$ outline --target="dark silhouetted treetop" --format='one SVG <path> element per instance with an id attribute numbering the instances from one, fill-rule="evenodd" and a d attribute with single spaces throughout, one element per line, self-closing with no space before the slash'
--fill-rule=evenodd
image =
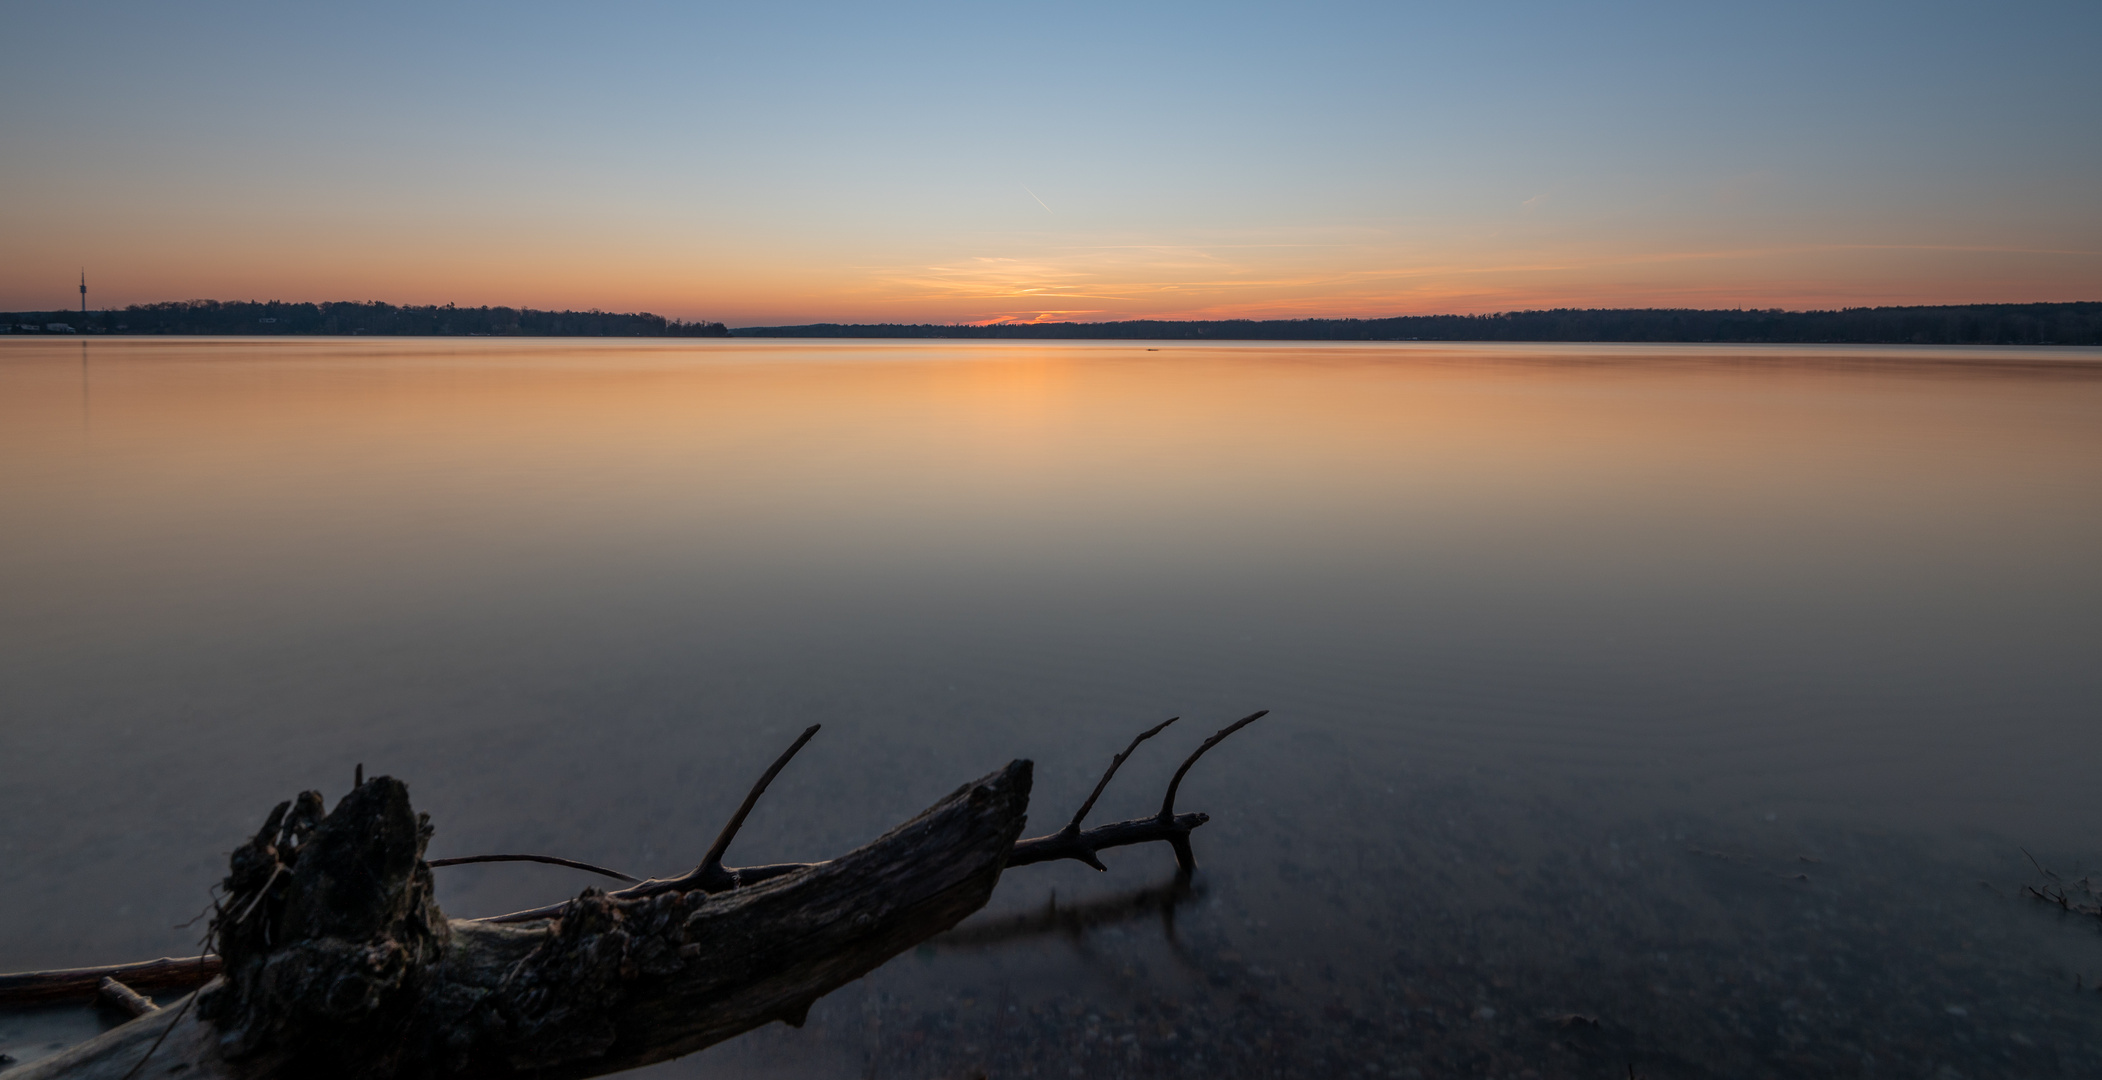
<path id="1" fill-rule="evenodd" d="M 63 321 L 86 333 L 263 335 L 722 337 L 730 332 L 721 322 L 686 322 L 649 313 L 617 313 L 597 311 L 549 311 L 512 307 L 399 306 L 376 301 L 307 303 L 193 300 L 134 305 L 120 310 L 90 312 L 84 323 L 79 313 L 26 313 L 0 317 L 0 324 L 43 327 L 46 322 Z"/>
<path id="2" fill-rule="evenodd" d="M 1861 308 L 1826 311 L 1650 309 L 1562 309 L 1478 315 L 1433 315 L 1370 319 L 1170 321 L 1163 320 L 990 325 L 824 324 L 734 329 L 736 336 L 1096 340 L 1507 341 L 1517 342 L 1806 343 L 1960 345 L 2102 345 L 2102 302 Z"/>

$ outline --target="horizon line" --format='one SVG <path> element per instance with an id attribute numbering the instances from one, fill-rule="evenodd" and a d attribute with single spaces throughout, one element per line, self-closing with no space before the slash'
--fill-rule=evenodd
<path id="1" fill-rule="evenodd" d="M 1141 317 L 1095 320 L 1048 320 L 1011 317 L 943 322 L 923 321 L 843 321 L 835 320 L 733 325 L 722 319 L 663 316 L 647 310 L 619 311 L 600 308 L 539 308 L 526 305 L 486 304 L 463 307 L 454 302 L 414 304 L 377 300 L 227 300 L 194 298 L 185 300 L 151 301 L 95 310 L 88 313 L 108 315 L 163 306 L 191 306 L 320 307 L 334 305 L 393 308 L 403 310 L 509 311 L 657 319 L 684 325 L 721 325 L 732 330 L 772 330 L 808 327 L 873 327 L 969 329 L 1112 326 L 1146 323 L 1173 325 L 1383 322 L 1404 319 L 1490 319 L 1509 316 L 1560 313 L 1662 312 L 1807 315 L 1869 311 L 1934 310 L 2004 308 L 2067 308 L 2102 304 L 2102 299 L 2067 301 L 1998 301 L 1925 304 L 1870 304 L 1796 308 L 1776 307 L 1620 306 L 1600 307 L 1518 307 L 1486 312 L 1437 311 L 1375 315 L 1314 315 L 1275 317 L 1237 316 L 1204 318 L 1186 317 Z M 67 308 L 18 308 L 4 313 L 8 325 L 17 316 L 64 314 L 80 316 L 79 309 Z"/>

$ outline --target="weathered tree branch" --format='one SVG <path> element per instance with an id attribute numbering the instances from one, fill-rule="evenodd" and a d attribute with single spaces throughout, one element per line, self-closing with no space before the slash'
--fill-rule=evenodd
<path id="1" fill-rule="evenodd" d="M 447 919 L 438 909 L 425 850 L 432 826 L 409 805 L 406 785 L 387 776 L 364 780 L 331 811 L 313 791 L 275 808 L 255 837 L 234 852 L 213 913 L 210 956 L 107 968 L 0 976 L 0 999 L 51 1001 L 98 994 L 139 1018 L 16 1074 L 24 1079 L 131 1080 L 180 1072 L 183 1080 L 347 1080 L 351 1077 L 582 1078 L 637 1067 L 689 1053 L 776 1019 L 799 1026 L 815 999 L 950 927 L 984 905 L 1005 867 L 1068 857 L 1101 868 L 1100 849 L 1160 839 L 1177 848 L 1180 891 L 1194 865 L 1187 838 L 1208 816 L 1174 811 L 1175 790 L 1198 756 L 1263 714 L 1258 712 L 1215 734 L 1182 764 L 1156 817 L 1080 829 L 1123 761 L 1168 723 L 1144 731 L 1118 756 L 1069 823 L 1056 834 L 1019 842 L 1031 785 L 1031 763 L 1019 760 L 962 788 L 870 844 L 828 862 L 728 869 L 722 858 L 766 787 L 819 729 L 810 727 L 765 772 L 695 870 L 492 920 Z M 160 1009 L 132 989 L 179 988 L 219 971 L 202 990 Z"/>
<path id="2" fill-rule="evenodd" d="M 152 1075 L 182 1063 L 184 1080 L 277 1077 L 588 1077 L 670 1059 L 776 1019 L 799 1023 L 813 1000 L 963 919 L 989 897 L 1026 815 L 1030 763 L 1018 762 L 961 788 L 923 814 L 855 852 L 761 884 L 712 895 L 696 888 L 623 901 L 589 889 L 559 918 L 521 926 L 442 920 L 428 894 L 428 870 L 417 857 L 428 833 L 398 780 L 375 777 L 316 822 L 274 812 L 271 828 L 238 852 L 214 935 L 227 972 L 199 993 L 187 1017 L 166 1008 L 24 1070 L 22 1077 L 121 1078 L 139 1062 L 149 1040 L 166 1035 Z"/>
<path id="3" fill-rule="evenodd" d="M 216 954 L 184 958 L 166 958 L 125 964 L 0 975 L 0 1006 L 20 1007 L 93 1001 L 103 980 L 113 979 L 142 992 L 186 991 L 202 985 L 218 975 L 222 965 Z"/>
<path id="4" fill-rule="evenodd" d="M 1106 872 L 1096 853 L 1105 849 L 1158 841 L 1170 844 L 1183 871 L 1195 871 L 1196 863 L 1187 835 L 1210 820 L 1204 813 L 1175 814 L 1174 803 L 1181 781 L 1200 756 L 1230 736 L 1268 713 L 1262 709 L 1213 734 L 1180 765 L 1166 792 L 1161 813 L 1155 817 L 1123 821 L 1083 831 L 1078 827 L 1116 773 L 1138 746 L 1179 719 L 1174 717 L 1139 734 L 1113 761 L 1067 826 L 1057 833 L 1019 841 L 1009 859 L 1009 867 L 1071 858 Z M 753 788 L 699 867 L 677 878 L 648 880 L 609 895 L 622 899 L 639 898 L 677 889 L 698 888 L 717 891 L 763 882 L 816 864 L 786 863 L 727 869 L 720 864 L 724 852 L 761 794 L 793 755 L 820 729 L 813 724 L 772 765 Z M 558 916 L 568 901 L 486 918 L 488 922 L 519 923 Z"/>
<path id="5" fill-rule="evenodd" d="M 671 888 L 702 888 L 712 892 L 736 887 L 743 883 L 723 867 L 723 858 L 747 817 L 773 780 L 795 754 L 815 736 L 822 726 L 813 724 L 802 732 L 789 748 L 781 754 L 756 783 L 733 816 L 726 824 L 696 870 L 672 883 Z"/>
<path id="6" fill-rule="evenodd" d="M 723 864 L 724 855 L 749 814 L 768 787 L 793 756 L 815 736 L 822 725 L 811 725 L 776 760 L 759 779 L 713 843 L 700 864 L 686 874 L 668 879 L 655 879 L 639 882 L 627 889 L 611 894 L 616 899 L 639 899 L 667 892 L 698 889 L 708 892 L 720 892 L 769 880 L 816 864 L 798 863 L 727 869 Z M 526 922 L 558 916 L 570 902 L 565 902 L 487 918 L 481 921 L 500 923 Z"/>
<path id="7" fill-rule="evenodd" d="M 1203 894 L 1192 875 L 1178 869 L 1166 882 L 1071 904 L 1060 904 L 1055 891 L 1042 908 L 991 920 L 975 920 L 936 937 L 930 944 L 950 949 L 978 949 L 1054 934 L 1078 937 L 1097 928 L 1127 923 L 1149 915 L 1160 915 L 1171 924 L 1175 909 Z"/>

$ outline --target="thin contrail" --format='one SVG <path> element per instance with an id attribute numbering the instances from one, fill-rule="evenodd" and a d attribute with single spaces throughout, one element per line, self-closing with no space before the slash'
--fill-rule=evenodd
<path id="1" fill-rule="evenodd" d="M 1025 192 L 1029 193 L 1033 199 L 1039 203 L 1048 213 L 1053 212 L 1050 207 L 1026 185 L 1023 185 Z"/>

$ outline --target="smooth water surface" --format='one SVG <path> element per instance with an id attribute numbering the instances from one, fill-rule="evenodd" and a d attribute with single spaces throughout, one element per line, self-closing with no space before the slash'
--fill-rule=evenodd
<path id="1" fill-rule="evenodd" d="M 2102 351 L 1866 348 L 710 341 L 36 339 L 0 342 L 0 971 L 188 954 L 226 852 L 296 790 L 346 791 L 355 765 L 404 778 L 438 826 L 432 856 L 535 850 L 651 875 L 690 866 L 765 764 L 807 723 L 826 727 L 771 789 L 731 854 L 740 863 L 837 855 L 1015 756 L 1038 762 L 1032 826 L 1055 828 L 1136 730 L 1184 715 L 1118 775 L 1094 820 L 1148 812 L 1177 761 L 1208 732 L 1258 707 L 1275 711 L 1207 756 L 1183 788 L 1205 870 L 1177 891 L 1167 850 L 1117 850 L 1105 875 L 1072 864 L 1015 869 L 979 919 L 822 1001 L 802 1031 L 775 1026 L 653 1072 L 665 1076 L 1440 1076 L 2095 1075 L 2102 1072 L 2102 993 L 2102 932 L 2020 897 L 2035 874 L 2021 848 L 2063 873 L 2102 853 L 2094 807 L 2102 717 Z M 446 910 L 472 916 L 560 898 L 591 882 L 566 870 L 512 866 L 439 870 Z M 0 1051 L 34 1057 L 51 1025 L 0 1014 Z"/>

